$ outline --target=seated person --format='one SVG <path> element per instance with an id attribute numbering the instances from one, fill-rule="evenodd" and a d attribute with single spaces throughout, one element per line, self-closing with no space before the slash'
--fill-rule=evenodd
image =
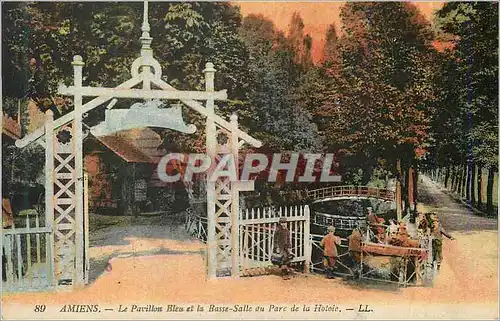
<path id="1" fill-rule="evenodd" d="M 418 229 L 423 231 L 426 232 L 428 227 L 429 227 L 429 223 L 424 213 L 420 212 L 418 214 L 417 225 L 418 223 Z"/>

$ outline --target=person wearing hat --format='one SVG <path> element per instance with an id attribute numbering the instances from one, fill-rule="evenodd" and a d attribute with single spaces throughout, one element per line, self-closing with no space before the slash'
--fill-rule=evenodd
<path id="1" fill-rule="evenodd" d="M 351 257 L 353 264 L 353 270 L 355 277 L 357 273 L 357 277 L 361 271 L 361 247 L 362 235 L 360 230 L 357 226 L 348 237 L 348 246 L 349 256 Z"/>
<path id="2" fill-rule="evenodd" d="M 340 237 L 335 235 L 335 227 L 331 225 L 328 229 L 328 234 L 321 240 L 320 244 L 323 248 L 324 260 L 324 264 L 327 275 L 327 278 L 332 278 L 334 277 L 333 273 L 333 269 L 335 265 L 337 256 L 338 256 L 337 245 L 340 245 L 341 241 Z"/>
<path id="3" fill-rule="evenodd" d="M 285 280 L 288 280 L 290 272 L 289 267 L 291 257 L 290 252 L 290 234 L 289 230 L 287 226 L 287 221 L 285 217 L 280 217 L 279 222 L 274 235 L 274 253 L 276 253 L 282 257 L 282 260 L 280 264 L 280 268 L 282 275 Z"/>
<path id="4" fill-rule="evenodd" d="M 432 224 L 431 231 L 432 241 L 433 259 L 437 265 L 437 269 L 439 270 L 443 258 L 442 253 L 442 239 L 443 241 L 442 234 L 451 240 L 455 239 L 448 233 L 447 233 L 441 225 L 437 216 L 435 213 L 431 213 Z"/>

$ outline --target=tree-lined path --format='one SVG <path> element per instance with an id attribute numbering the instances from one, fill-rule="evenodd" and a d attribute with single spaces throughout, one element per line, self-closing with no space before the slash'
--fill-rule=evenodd
<path id="1" fill-rule="evenodd" d="M 427 176 L 422 175 L 419 187 L 419 202 L 421 203 L 425 210 L 430 211 L 437 212 L 439 217 L 442 222 L 445 229 L 452 231 L 464 231 L 487 230 L 498 230 L 498 220 L 493 218 L 488 218 L 479 216 L 465 206 L 457 202 L 435 183 L 430 180 Z"/>

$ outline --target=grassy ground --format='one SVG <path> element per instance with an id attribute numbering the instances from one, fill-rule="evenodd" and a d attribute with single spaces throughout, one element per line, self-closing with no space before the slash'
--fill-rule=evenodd
<path id="1" fill-rule="evenodd" d="M 183 222 L 185 214 L 184 212 L 175 214 L 169 213 L 162 213 L 144 214 L 140 214 L 136 216 L 114 215 L 102 215 L 93 213 L 89 214 L 89 227 L 90 231 L 96 231 L 115 226 L 117 227 L 124 226 L 141 225 L 158 224 L 162 224 L 169 221 Z"/>
<path id="2" fill-rule="evenodd" d="M 488 171 L 485 169 L 483 169 L 481 174 L 482 176 L 481 193 L 481 198 L 484 208 L 486 207 L 487 195 L 487 189 Z M 493 188 L 493 205 L 498 208 L 498 173 L 495 173 L 494 177 Z M 474 183 L 474 187 L 476 198 L 478 198 L 478 183 L 477 178 L 479 174 L 479 169 L 476 169 L 476 179 Z M 451 186 L 452 179 L 451 174 L 448 180 L 448 186 Z"/>

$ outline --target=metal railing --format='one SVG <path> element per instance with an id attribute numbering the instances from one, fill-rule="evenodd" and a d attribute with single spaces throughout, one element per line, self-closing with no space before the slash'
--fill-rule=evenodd
<path id="1" fill-rule="evenodd" d="M 366 218 L 359 216 L 348 216 L 323 213 L 315 211 L 312 217 L 312 223 L 318 226 L 328 227 L 329 226 L 334 226 L 338 229 L 347 230 L 352 230 L 355 228 L 362 228 L 366 226 Z"/>
<path id="2" fill-rule="evenodd" d="M 347 276 L 351 277 L 354 275 L 354 271 L 352 267 L 351 260 L 348 249 L 348 239 L 344 238 L 341 238 L 341 244 L 337 246 L 338 254 L 335 267 L 333 271 L 334 274 L 342 276 Z M 321 273 L 325 272 L 323 251 L 323 247 L 320 246 L 321 241 L 325 235 L 311 234 L 310 239 L 312 246 L 312 250 L 311 263 L 310 267 L 312 272 L 317 272 Z"/>
<path id="3" fill-rule="evenodd" d="M 204 243 L 208 242 L 207 241 L 207 229 L 208 221 L 205 216 L 196 215 L 192 214 L 187 214 L 185 222 L 185 229 L 191 236 L 195 237 Z"/>
<path id="4" fill-rule="evenodd" d="M 308 198 L 314 201 L 320 201 L 326 199 L 338 198 L 345 197 L 352 197 L 375 198 L 380 199 L 388 201 L 394 201 L 395 197 L 395 192 L 391 190 L 387 189 L 365 186 L 341 185 L 343 186 L 333 186 L 312 190 L 307 191 Z"/>

